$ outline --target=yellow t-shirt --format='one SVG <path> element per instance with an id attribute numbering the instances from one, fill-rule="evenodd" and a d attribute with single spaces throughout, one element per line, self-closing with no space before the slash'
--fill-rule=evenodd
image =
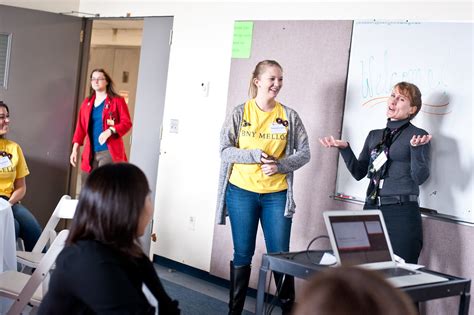
<path id="1" fill-rule="evenodd" d="M 19 145 L 12 141 L 5 139 L 0 139 L 0 195 L 10 197 L 14 189 L 14 181 L 17 179 L 22 178 L 28 175 L 29 171 L 22 151 Z"/>
<path id="2" fill-rule="evenodd" d="M 270 112 L 263 112 L 257 105 L 254 98 L 246 102 L 244 109 L 238 143 L 238 147 L 242 149 L 260 149 L 264 152 L 274 157 L 278 160 L 284 156 L 287 143 L 288 123 L 285 110 L 281 104 L 277 102 L 275 108 Z M 285 174 L 278 173 L 271 176 L 267 176 L 262 172 L 260 163 L 256 164 L 244 164 L 234 163 L 229 182 L 243 189 L 258 193 L 268 193 L 281 191 L 288 188 Z"/>

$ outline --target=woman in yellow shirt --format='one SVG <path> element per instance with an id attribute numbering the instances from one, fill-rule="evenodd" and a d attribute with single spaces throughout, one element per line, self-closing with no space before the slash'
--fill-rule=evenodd
<path id="1" fill-rule="evenodd" d="M 11 205 L 15 223 L 15 230 L 16 238 L 20 237 L 24 240 L 25 250 L 31 251 L 39 238 L 41 234 L 41 227 L 30 211 L 20 203 L 26 193 L 26 182 L 25 177 L 30 174 L 22 151 L 18 144 L 4 137 L 8 133 L 10 120 L 9 115 L 9 108 L 4 102 L 0 101 L 0 197 L 8 201 Z"/>
<path id="2" fill-rule="evenodd" d="M 233 237 L 234 253 L 230 268 L 230 278 L 231 282 L 229 308 L 229 314 L 241 314 L 244 303 L 250 275 L 250 267 L 255 248 L 256 236 L 259 221 L 263 229 L 267 251 L 272 252 L 289 251 L 289 247 L 292 218 L 295 208 L 293 197 L 293 172 L 305 164 L 310 160 L 309 142 L 304 126 L 296 111 L 280 103 L 275 99 L 283 85 L 283 69 L 275 60 L 264 60 L 257 64 L 250 81 L 250 100 L 243 104 L 235 107 L 226 120 L 221 131 L 221 169 L 219 185 L 217 211 L 217 220 L 219 224 L 225 224 L 225 216 L 229 215 Z M 275 274 L 283 314 L 289 314 L 294 303 L 294 280 L 290 277 L 283 278 L 281 274 Z"/>

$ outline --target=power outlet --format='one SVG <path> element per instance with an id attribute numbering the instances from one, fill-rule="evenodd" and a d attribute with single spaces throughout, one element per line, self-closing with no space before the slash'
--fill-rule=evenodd
<path id="1" fill-rule="evenodd" d="M 179 130 L 179 120 L 177 119 L 170 119 L 170 133 L 175 133 L 177 134 Z"/>

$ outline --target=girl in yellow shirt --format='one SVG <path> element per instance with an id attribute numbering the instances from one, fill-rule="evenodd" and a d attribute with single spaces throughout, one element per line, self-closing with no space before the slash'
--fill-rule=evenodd
<path id="1" fill-rule="evenodd" d="M 296 111 L 281 104 L 275 99 L 283 85 L 283 76 L 282 67 L 274 60 L 265 60 L 258 63 L 253 73 L 250 84 L 251 99 L 244 104 L 236 107 L 227 118 L 222 129 L 220 146 L 222 158 L 217 207 L 217 219 L 219 224 L 225 224 L 225 217 L 229 214 L 234 248 L 233 260 L 230 265 L 231 282 L 229 308 L 229 314 L 241 314 L 244 303 L 250 275 L 250 266 L 255 249 L 256 235 L 259 222 L 262 226 L 268 252 L 289 251 L 289 247 L 292 218 L 295 208 L 293 197 L 293 172 L 311 160 L 308 139 L 304 126 Z M 282 314 L 289 314 L 294 302 L 294 281 L 292 277 L 285 277 L 275 272 L 275 278 L 277 283 Z"/>
<path id="2" fill-rule="evenodd" d="M 41 234 L 41 227 L 31 212 L 19 202 L 22 200 L 26 193 L 26 182 L 25 177 L 30 174 L 22 151 L 18 144 L 4 137 L 8 133 L 10 120 L 8 107 L 4 102 L 0 101 L 0 197 L 8 201 L 11 205 L 15 223 L 15 230 L 16 238 L 21 237 L 25 246 L 25 250 L 31 251 L 39 238 Z"/>

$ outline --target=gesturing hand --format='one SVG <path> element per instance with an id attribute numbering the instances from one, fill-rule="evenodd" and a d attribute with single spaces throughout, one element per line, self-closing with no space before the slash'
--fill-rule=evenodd
<path id="1" fill-rule="evenodd" d="M 345 141 L 341 140 L 337 140 L 332 136 L 328 136 L 330 137 L 319 138 L 319 142 L 325 147 L 328 148 L 332 147 L 341 148 L 343 149 L 347 147 L 348 145 L 349 144 Z"/>
<path id="2" fill-rule="evenodd" d="M 413 135 L 413 136 L 410 141 L 411 146 L 415 147 L 418 146 L 427 144 L 432 139 L 432 135 L 422 135 L 424 136 L 417 135 Z"/>

